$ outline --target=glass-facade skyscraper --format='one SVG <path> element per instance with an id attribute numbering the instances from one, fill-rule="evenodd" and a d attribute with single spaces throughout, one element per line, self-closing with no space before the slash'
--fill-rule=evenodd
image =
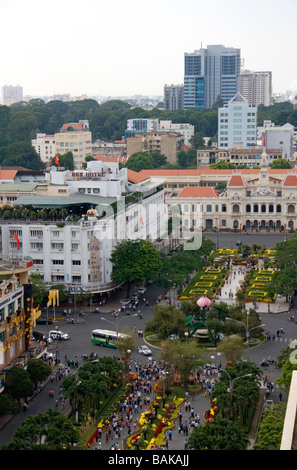
<path id="1" fill-rule="evenodd" d="M 219 95 L 223 100 L 226 104 L 238 93 L 240 84 L 240 49 L 230 48 L 220 45 L 212 45 L 190 53 L 185 53 L 184 74 L 184 109 L 192 108 L 205 109 L 210 109 L 216 101 Z"/>

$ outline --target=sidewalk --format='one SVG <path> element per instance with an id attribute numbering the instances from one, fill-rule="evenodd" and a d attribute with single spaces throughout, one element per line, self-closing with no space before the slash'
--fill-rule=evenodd
<path id="1" fill-rule="evenodd" d="M 221 289 L 221 294 L 215 299 L 217 303 L 221 301 L 231 305 L 236 305 L 236 294 L 244 280 L 245 273 L 243 268 L 239 266 L 232 266 L 232 268 L 230 271 L 230 275 Z M 278 295 L 275 302 L 271 303 L 263 302 L 257 302 L 258 307 L 257 310 L 258 313 L 284 313 L 289 311 L 289 305 L 285 298 Z M 244 304 L 247 310 L 255 308 L 252 302 L 249 302 Z"/>

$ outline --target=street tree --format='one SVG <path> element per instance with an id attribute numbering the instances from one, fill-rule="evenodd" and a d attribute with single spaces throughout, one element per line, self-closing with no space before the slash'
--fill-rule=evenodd
<path id="1" fill-rule="evenodd" d="M 216 416 L 213 421 L 204 426 L 194 428 L 187 444 L 187 449 L 192 450 L 228 450 L 232 451 L 239 450 L 246 450 L 248 441 L 245 433 L 236 423 L 224 418 L 220 416 Z"/>
<path id="2" fill-rule="evenodd" d="M 110 259 L 113 264 L 112 280 L 119 285 L 127 284 L 127 298 L 129 297 L 131 288 L 134 284 L 143 282 L 143 281 L 155 278 L 156 274 L 161 268 L 162 264 L 160 254 L 150 242 L 146 240 L 128 240 L 119 244 L 112 253 Z"/>
<path id="3" fill-rule="evenodd" d="M 270 167 L 272 169 L 288 169 L 292 168 L 291 164 L 287 159 L 283 158 L 276 158 L 272 163 Z"/>
<path id="4" fill-rule="evenodd" d="M 180 341 L 178 340 L 170 341 L 172 340 L 168 340 L 163 342 L 162 347 L 162 359 L 169 364 L 173 365 L 175 370 L 180 374 L 181 378 L 181 382 L 184 388 L 188 390 L 189 384 L 189 379 L 192 372 L 196 369 L 203 364 L 203 352 L 197 346 L 197 341 L 195 340 Z"/>
<path id="5" fill-rule="evenodd" d="M 48 293 L 48 292 L 44 283 L 42 279 L 41 280 L 41 275 L 37 273 L 31 273 L 30 275 L 30 279 L 32 283 L 32 289 L 33 301 L 35 306 L 41 305 L 46 298 Z"/>
<path id="6" fill-rule="evenodd" d="M 157 335 L 160 340 L 164 340 L 168 338 L 168 336 L 172 334 L 177 335 L 181 338 L 183 337 L 186 330 L 185 321 L 185 315 L 181 312 L 172 306 L 155 305 L 154 310 L 154 318 L 146 323 L 146 330 L 151 332 Z"/>
<path id="7" fill-rule="evenodd" d="M 283 432 L 284 423 L 286 411 L 287 404 L 283 402 L 278 404 L 274 404 L 273 408 L 269 408 L 263 411 L 263 413 L 259 427 L 259 430 L 257 436 L 257 442 L 253 445 L 253 450 L 268 451 L 275 451 L 280 450 Z"/>
<path id="8" fill-rule="evenodd" d="M 229 363 L 233 363 L 241 359 L 243 353 L 244 347 L 242 340 L 242 339 L 239 335 L 235 335 L 231 337 L 225 336 L 223 337 L 218 347 L 219 352 L 223 353 L 227 362 Z"/>
<path id="9" fill-rule="evenodd" d="M 4 390 L 10 394 L 19 403 L 21 399 L 26 399 L 33 395 L 33 384 L 28 373 L 25 369 L 18 368 L 17 366 L 13 366 L 12 368 L 7 371 L 5 379 L 5 385 Z"/>
<path id="10" fill-rule="evenodd" d="M 135 350 L 135 341 L 133 332 L 129 329 L 123 328 L 121 332 L 125 334 L 126 336 L 120 339 L 114 341 L 120 354 L 122 358 L 127 359 L 128 359 L 128 351 L 132 351 L 131 352 Z"/>
<path id="11" fill-rule="evenodd" d="M 58 410 L 49 409 L 44 413 L 40 413 L 34 416 L 29 416 L 16 431 L 12 440 L 7 445 L 2 446 L 2 450 L 70 450 L 74 443 L 78 441 L 78 430 L 67 417 L 66 417 Z"/>
<path id="12" fill-rule="evenodd" d="M 261 370 L 257 365 L 248 361 L 239 361 L 231 366 L 222 370 L 222 374 L 220 379 L 216 384 L 211 394 L 211 398 L 216 400 L 216 404 L 218 408 L 218 413 L 221 414 L 224 418 L 234 420 L 235 416 L 240 416 L 242 424 L 245 426 L 248 420 L 249 412 L 258 401 L 259 397 Z"/>
<path id="13" fill-rule="evenodd" d="M 138 172 L 144 169 L 153 169 L 154 167 L 152 156 L 145 152 L 138 152 L 132 154 L 125 165 L 125 167 L 131 170 Z"/>
<path id="14" fill-rule="evenodd" d="M 52 370 L 51 366 L 50 366 L 43 361 L 39 359 L 30 359 L 27 364 L 27 372 L 33 384 L 37 385 L 38 382 L 42 382 L 43 381 L 51 374 Z"/>

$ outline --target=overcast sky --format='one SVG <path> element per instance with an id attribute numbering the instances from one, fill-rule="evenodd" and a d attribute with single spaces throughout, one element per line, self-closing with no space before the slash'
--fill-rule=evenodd
<path id="1" fill-rule="evenodd" d="M 184 54 L 212 44 L 222 44 L 227 47 L 240 48 L 245 69 L 260 71 L 273 71 L 273 92 L 283 92 L 289 89 L 297 90 L 296 30 L 297 0 L 146 0 L 52 0 L 48 2 L 37 0 L 0 0 L 0 64 L 0 85 L 22 85 L 24 95 L 43 96 L 58 93 L 68 93 L 74 96 L 85 94 L 92 96 L 163 95 L 164 84 L 183 84 Z"/>

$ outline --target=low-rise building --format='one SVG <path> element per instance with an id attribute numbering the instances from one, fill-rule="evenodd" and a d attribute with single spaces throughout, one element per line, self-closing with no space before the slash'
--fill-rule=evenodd
<path id="1" fill-rule="evenodd" d="M 28 260 L 17 260 L 12 258 L 8 261 L 0 260 L 0 273 L 2 281 L 0 285 L 0 369 L 3 370 L 8 365 L 12 363 L 14 359 L 18 358 L 23 352 L 27 350 L 31 342 L 32 328 L 35 324 L 36 320 L 41 313 L 38 308 L 33 309 L 32 286 L 28 281 L 29 272 L 33 267 L 32 261 Z"/>
<path id="2" fill-rule="evenodd" d="M 296 170 L 269 170 L 267 153 L 263 152 L 261 159 L 261 164 L 259 170 L 236 170 L 228 176 L 225 189 L 220 193 L 215 191 L 210 195 L 202 188 L 192 187 L 167 193 L 166 201 L 169 205 L 182 203 L 195 207 L 200 211 L 201 223 L 197 230 L 262 230 L 266 231 L 279 230 L 297 230 L 297 179 Z M 226 170 L 216 170 L 220 173 Z"/>
<path id="3" fill-rule="evenodd" d="M 159 124 L 159 130 L 161 131 L 172 132 L 176 132 L 182 134 L 184 138 L 184 144 L 188 146 L 190 143 L 191 138 L 194 136 L 194 125 L 192 125 L 188 123 L 172 123 L 172 121 L 168 120 L 161 120 Z"/>
<path id="4" fill-rule="evenodd" d="M 72 152 L 73 156 L 74 164 L 75 168 L 82 168 L 86 156 L 92 156 L 92 134 L 89 129 L 88 122 L 86 121 L 79 121 L 79 123 L 68 123 L 64 124 L 60 130 L 60 132 L 55 134 L 56 153 L 60 154 L 64 154 L 68 152 Z"/>
<path id="5" fill-rule="evenodd" d="M 109 291 L 116 287 L 112 281 L 112 265 L 110 261 L 111 254 L 118 242 L 130 239 L 145 239 L 154 242 L 166 232 L 163 180 L 149 176 L 141 176 L 134 172 L 128 172 L 126 168 L 119 169 L 119 162 L 111 162 L 89 161 L 86 170 L 58 171 L 55 166 L 47 172 L 48 181 L 43 194 L 28 194 L 18 197 L 13 203 L 13 207 L 21 207 L 28 210 L 27 215 L 8 221 L 4 220 L 0 221 L 1 237 L 2 259 L 7 260 L 14 254 L 21 259 L 26 255 L 32 259 L 33 271 L 40 274 L 44 282 L 50 285 L 59 283 L 81 287 L 84 291 L 95 292 Z M 13 233 L 17 233 L 20 244 L 17 251 Z M 29 208 L 34 210 L 36 217 L 28 223 L 30 218 Z"/>
<path id="6" fill-rule="evenodd" d="M 143 134 L 136 134 L 127 138 L 127 155 L 128 157 L 134 153 L 139 152 L 146 152 L 149 154 L 155 153 L 159 153 L 165 155 L 169 163 L 176 163 L 177 159 L 177 153 L 184 149 L 184 137 L 180 134 L 176 132 L 160 132 L 151 132 Z"/>
<path id="7" fill-rule="evenodd" d="M 37 133 L 36 138 L 31 141 L 33 147 L 34 147 L 42 162 L 49 166 L 50 162 L 50 159 L 54 157 L 56 154 L 55 135 L 50 135 L 43 133 Z"/>

